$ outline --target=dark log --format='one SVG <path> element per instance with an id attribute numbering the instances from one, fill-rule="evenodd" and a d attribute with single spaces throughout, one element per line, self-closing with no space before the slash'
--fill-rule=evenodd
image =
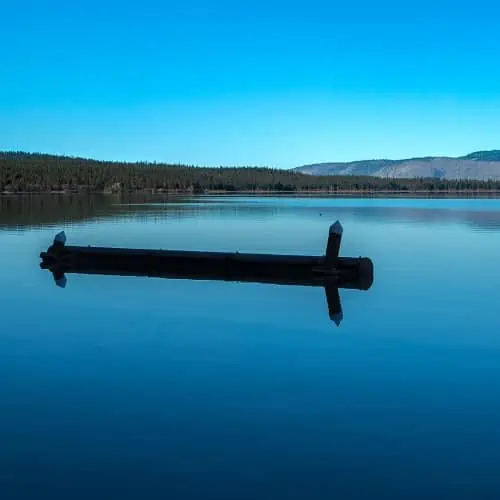
<path id="1" fill-rule="evenodd" d="M 63 288 L 66 284 L 66 273 L 154 277 L 203 280 L 217 280 L 264 283 L 281 285 L 320 286 L 325 287 L 331 318 L 338 323 L 342 316 L 338 288 L 346 288 L 368 290 L 373 282 L 373 265 L 371 260 L 367 258 L 338 257 L 342 234 L 342 227 L 338 221 L 330 227 L 326 251 L 324 256 L 312 256 L 186 251 L 67 246 L 64 232 L 58 234 L 49 248 L 40 254 L 42 260 L 40 267 L 51 271 L 57 284 Z"/>

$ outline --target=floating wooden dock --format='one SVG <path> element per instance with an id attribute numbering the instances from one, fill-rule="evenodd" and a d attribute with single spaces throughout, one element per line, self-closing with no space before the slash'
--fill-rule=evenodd
<path id="1" fill-rule="evenodd" d="M 286 255 L 188 251 L 135 249 L 74 246 L 67 246 L 64 232 L 57 234 L 51 246 L 40 254 L 41 268 L 52 271 L 57 286 L 65 287 L 67 273 L 131 276 L 202 280 L 217 280 L 303 286 L 321 286 L 325 288 L 331 318 L 338 324 L 342 316 L 338 288 L 368 290 L 373 282 L 373 264 L 369 258 L 360 258 L 339 257 L 339 253 L 343 230 L 338 220 L 330 227 L 325 254 L 321 256 Z"/>

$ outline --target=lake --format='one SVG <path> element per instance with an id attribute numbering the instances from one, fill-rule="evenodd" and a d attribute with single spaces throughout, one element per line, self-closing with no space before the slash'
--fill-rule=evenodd
<path id="1" fill-rule="evenodd" d="M 0 264 L 3 285 L 0 289 L 0 496 L 1 500 L 117 498 L 206 499 L 345 499 L 500 498 L 500 199 L 413 199 L 225 196 L 124 198 L 104 196 L 0 197 Z M 339 328 L 330 320 L 323 288 L 109 276 L 68 275 L 66 288 L 56 287 L 50 273 L 39 268 L 39 253 L 47 249 L 56 233 L 65 229 L 69 244 L 151 248 L 306 254 L 323 254 L 330 224 L 339 218 L 344 228 L 341 256 L 370 256 L 375 266 L 375 281 L 369 291 L 340 290 L 344 318 Z"/>

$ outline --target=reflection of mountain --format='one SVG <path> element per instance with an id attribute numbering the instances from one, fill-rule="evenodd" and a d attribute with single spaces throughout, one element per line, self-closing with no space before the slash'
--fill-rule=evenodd
<path id="1" fill-rule="evenodd" d="M 371 220 L 381 223 L 402 223 L 407 222 L 411 223 L 430 224 L 455 223 L 468 225 L 479 229 L 500 230 L 500 203 L 499 210 L 469 210 L 465 209 L 429 208 L 405 207 L 344 207 L 322 208 L 321 212 L 326 219 L 335 218 L 346 220 L 350 218 L 367 220 Z M 309 209 L 305 208 L 301 210 L 317 213 L 319 209 Z"/>
<path id="2" fill-rule="evenodd" d="M 453 200 L 440 200 L 437 204 L 430 200 L 404 200 L 410 206 L 401 206 L 398 200 L 385 202 L 380 200 L 373 204 L 368 200 L 359 201 L 355 200 L 297 198 L 199 197 L 155 195 L 136 195 L 125 198 L 117 195 L 67 196 L 43 196 L 0 197 L 0 228 L 21 228 L 51 226 L 89 221 L 122 221 L 131 220 L 149 222 L 185 218 L 251 218 L 294 217 L 308 219 L 323 217 L 327 220 L 340 220 L 356 219 L 388 224 L 405 222 L 427 224 L 452 223 L 463 224 L 479 229 L 500 230 L 500 204 L 493 200 L 478 200 L 479 204 L 455 204 Z"/>

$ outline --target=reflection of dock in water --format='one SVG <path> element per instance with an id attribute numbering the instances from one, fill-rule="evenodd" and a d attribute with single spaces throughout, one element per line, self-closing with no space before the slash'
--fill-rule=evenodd
<path id="1" fill-rule="evenodd" d="M 46 251 L 39 254 L 42 260 L 40 267 L 51 271 L 58 286 L 64 287 L 66 283 L 65 273 L 131 276 L 202 280 L 216 280 L 302 286 L 324 286 L 331 319 L 338 325 L 342 319 L 342 310 L 338 288 L 369 290 L 373 281 L 373 264 L 369 258 L 359 258 L 339 257 L 339 253 L 343 229 L 338 221 L 330 227 L 325 255 L 321 256 L 258 254 L 188 251 L 131 249 L 75 246 L 67 246 L 64 232 L 57 234 L 52 245 Z"/>

